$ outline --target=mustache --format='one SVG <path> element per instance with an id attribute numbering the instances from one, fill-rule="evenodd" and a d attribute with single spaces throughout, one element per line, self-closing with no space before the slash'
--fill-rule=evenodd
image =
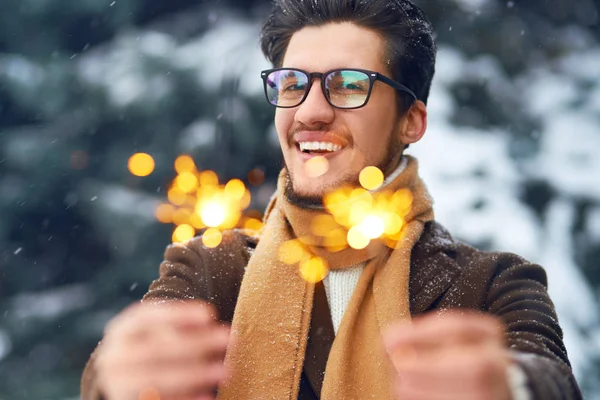
<path id="1" fill-rule="evenodd" d="M 352 136 L 349 132 L 336 128 L 329 124 L 322 124 L 318 125 L 310 126 L 300 123 L 298 123 L 291 128 L 288 132 L 287 139 L 289 147 L 295 145 L 294 137 L 299 133 L 304 131 L 319 132 L 341 138 L 351 146 L 354 144 Z"/>

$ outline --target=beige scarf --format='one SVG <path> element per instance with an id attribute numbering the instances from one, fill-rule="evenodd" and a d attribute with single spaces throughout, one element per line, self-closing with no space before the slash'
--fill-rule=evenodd
<path id="1" fill-rule="evenodd" d="M 310 236 L 310 223 L 315 216 L 326 211 L 301 209 L 289 203 L 283 194 L 285 186 L 285 172 L 279 178 L 278 189 L 273 201 L 267 210 L 266 223 L 257 246 L 249 262 L 242 284 L 231 328 L 235 338 L 234 346 L 229 349 L 225 361 L 232 374 L 226 385 L 219 389 L 218 400 L 246 400 L 283 399 L 296 400 L 303 366 L 313 302 L 314 286 L 300 278 L 297 265 L 287 265 L 277 259 L 280 245 L 291 239 Z M 432 202 L 419 176 L 416 158 L 405 156 L 409 161 L 403 172 L 385 186 L 386 190 L 411 189 L 413 196 L 412 209 L 406 217 L 405 235 L 393 251 L 379 241 L 373 241 L 364 251 L 349 249 L 329 254 L 315 242 L 312 251 L 326 258 L 331 269 L 346 268 L 365 262 L 367 263 L 341 322 L 328 359 L 320 398 L 324 400 L 375 399 L 380 400 L 393 399 L 392 384 L 393 366 L 383 347 L 381 332 L 393 321 L 410 318 L 408 288 L 411 250 L 421 235 L 424 223 L 433 219 Z"/>

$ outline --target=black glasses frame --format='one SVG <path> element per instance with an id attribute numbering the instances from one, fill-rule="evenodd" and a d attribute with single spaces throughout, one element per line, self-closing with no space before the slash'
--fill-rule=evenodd
<path id="1" fill-rule="evenodd" d="M 366 106 L 370 98 L 375 81 L 380 81 L 388 85 L 397 90 L 402 91 L 410 95 L 414 101 L 418 99 L 412 90 L 398 82 L 384 75 L 377 72 L 368 70 L 351 68 L 341 68 L 328 71 L 323 73 L 315 72 L 311 73 L 297 68 L 275 68 L 262 71 L 261 74 L 264 84 L 264 91 L 268 103 L 277 108 L 292 108 L 300 106 L 306 99 L 311 90 L 314 79 L 319 77 L 321 84 L 321 88 L 325 98 L 330 105 L 335 108 L 348 110 L 349 109 L 357 109 Z M 368 93 L 363 104 L 359 106 L 351 107 L 340 107 L 335 105 L 330 101 L 325 84 L 325 77 L 333 73 L 342 71 L 352 71 L 364 73 L 369 77 L 370 83 Z M 267 81 L 269 74 L 282 70 L 289 70 L 299 72 L 305 74 L 308 78 L 308 86 L 302 99 L 295 106 L 281 106 L 273 104 L 269 99 L 267 88 Z"/>

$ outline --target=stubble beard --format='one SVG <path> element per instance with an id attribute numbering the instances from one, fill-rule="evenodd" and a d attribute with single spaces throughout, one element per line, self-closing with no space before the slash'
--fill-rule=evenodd
<path id="1" fill-rule="evenodd" d="M 301 208 L 310 209 L 324 209 L 323 199 L 324 195 L 345 185 L 359 186 L 358 173 L 350 173 L 343 176 L 334 183 L 321 187 L 320 194 L 307 195 L 295 190 L 293 186 L 293 177 L 287 165 L 285 165 L 286 175 L 286 184 L 284 190 L 284 194 L 289 202 Z M 379 162 L 374 164 L 382 171 L 394 171 L 390 164 L 400 160 L 402 158 L 397 156 L 403 152 L 404 146 L 400 141 L 396 139 L 394 135 L 390 135 L 387 147 L 389 149 L 385 157 Z M 367 165 L 373 165 L 367 162 Z M 396 168 L 397 164 L 392 167 Z"/>

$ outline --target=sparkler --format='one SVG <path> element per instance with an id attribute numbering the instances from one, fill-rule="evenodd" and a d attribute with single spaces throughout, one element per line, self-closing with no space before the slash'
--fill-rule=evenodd
<path id="1" fill-rule="evenodd" d="M 156 219 L 162 223 L 175 225 L 172 237 L 173 243 L 183 243 L 194 237 L 200 229 L 205 229 L 201 239 L 207 248 L 214 248 L 220 245 L 223 239 L 223 231 L 237 227 L 257 232 L 263 228 L 262 218 L 243 214 L 250 204 L 251 198 L 249 191 L 241 180 L 233 179 L 222 185 L 214 171 L 199 171 L 189 155 L 181 155 L 175 161 L 174 165 L 177 175 L 173 180 L 167 193 L 168 203 L 160 204 L 155 211 Z M 370 166 L 362 170 L 359 176 L 360 187 L 343 187 L 324 195 L 324 207 L 327 212 L 316 216 L 311 223 L 311 230 L 314 235 L 321 238 L 324 246 L 328 251 L 335 253 L 350 247 L 354 249 L 364 249 L 374 240 L 381 240 L 393 249 L 404 236 L 405 217 L 411 210 L 413 198 L 409 189 L 394 191 L 378 190 L 384 182 L 384 175 L 378 168 Z M 315 283 L 324 279 L 329 270 L 327 262 L 314 254 L 300 237 L 284 243 L 279 250 L 279 260 L 288 265 L 297 265 L 300 276 L 308 282 Z M 128 164 L 130 172 L 137 176 L 147 176 L 154 171 L 154 160 L 148 154 L 138 153 L 131 157 Z M 325 157 L 314 157 L 305 164 L 307 175 L 317 178 L 327 173 L 330 164 Z M 253 184 L 260 184 L 264 178 L 262 171 L 253 170 L 249 175 L 249 181 Z"/>
<path id="2" fill-rule="evenodd" d="M 249 207 L 251 200 L 250 192 L 242 181 L 238 179 L 233 179 L 224 184 L 220 184 L 217 174 L 213 171 L 199 171 L 191 157 L 187 155 L 181 155 L 175 160 L 174 167 L 177 174 L 170 185 L 167 194 L 169 202 L 159 205 L 155 212 L 156 219 L 162 223 L 175 225 L 172 237 L 173 243 L 183 243 L 194 237 L 200 229 L 206 229 L 202 236 L 202 243 L 209 248 L 215 248 L 221 244 L 223 237 L 222 231 L 238 227 L 258 232 L 263 226 L 261 219 L 243 216 L 243 212 Z"/>
<path id="3" fill-rule="evenodd" d="M 341 188 L 325 196 L 324 201 L 325 208 L 334 218 L 335 222 L 347 230 L 347 244 L 354 249 L 362 249 L 367 247 L 372 240 L 383 239 L 387 245 L 393 248 L 402 237 L 402 230 L 404 226 L 404 218 L 410 211 L 412 204 L 412 194 L 407 188 L 395 192 L 382 190 L 378 192 L 371 191 L 377 189 L 383 184 L 383 173 L 375 167 L 367 167 L 360 173 L 359 178 L 362 188 Z"/>
<path id="4" fill-rule="evenodd" d="M 380 240 L 393 249 L 404 236 L 405 217 L 411 211 L 413 196 L 409 189 L 402 189 L 397 191 L 381 190 L 373 192 L 381 187 L 384 181 L 384 175 L 378 168 L 370 166 L 362 170 L 359 176 L 360 188 L 343 187 L 324 195 L 324 204 L 327 214 L 320 214 L 313 219 L 311 225 L 312 234 L 323 239 L 322 242 L 327 250 L 334 253 L 350 247 L 358 250 L 366 248 L 373 240 Z M 300 274 L 306 281 L 314 283 L 324 279 L 328 272 L 328 266 L 325 260 L 313 254 L 304 243 L 310 242 L 299 238 L 284 243 L 280 248 L 279 259 L 283 262 L 291 265 L 298 264 Z M 307 165 L 307 172 L 314 168 Z"/>

